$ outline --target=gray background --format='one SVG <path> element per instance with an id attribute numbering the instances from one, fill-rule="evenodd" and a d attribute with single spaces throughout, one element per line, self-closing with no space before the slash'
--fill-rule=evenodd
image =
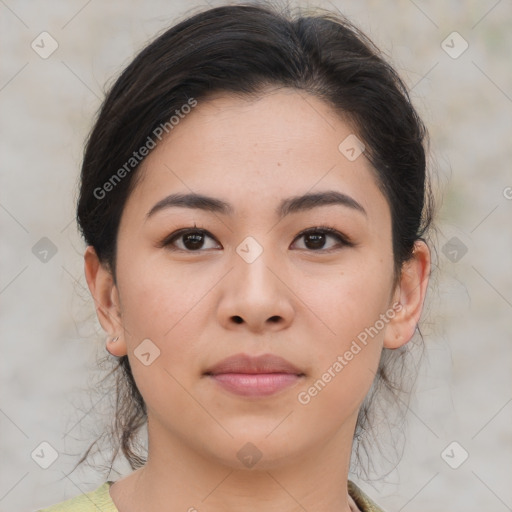
<path id="1" fill-rule="evenodd" d="M 425 512 L 435 510 L 512 510 L 511 424 L 512 408 L 511 364 L 512 250 L 512 176 L 510 167 L 512 148 L 512 1 L 363 1 L 311 2 L 329 9 L 338 8 L 360 26 L 387 53 L 412 90 L 412 98 L 431 132 L 431 166 L 444 193 L 438 220 L 436 265 L 422 327 L 427 349 L 407 419 L 405 452 L 399 465 L 381 481 L 359 483 L 380 505 L 390 510 Z M 88 389 L 93 379 L 101 375 L 95 359 L 104 354 L 104 337 L 96 321 L 83 274 L 83 243 L 77 234 L 73 208 L 83 143 L 102 99 L 105 83 L 120 72 L 147 40 L 204 3 L 160 0 L 122 2 L 78 1 L 56 2 L 0 0 L 2 50 L 0 92 L 2 113 L 0 213 L 1 244 L 0 297 L 1 333 L 0 444 L 0 511 L 33 510 L 94 489 L 106 478 L 89 468 L 67 475 L 108 412 L 108 400 L 101 401 Z M 59 43 L 56 51 L 44 60 L 30 45 L 45 30 Z M 31 456 L 34 450 L 48 458 L 49 448 L 38 448 L 41 442 L 50 443 L 59 457 L 45 470 Z M 57 252 L 41 253 L 49 244 L 41 238 L 48 237 Z M 462 461 L 463 449 L 470 457 L 456 469 L 451 468 Z M 468 43 L 468 49 L 455 58 L 465 44 L 455 31 Z"/>

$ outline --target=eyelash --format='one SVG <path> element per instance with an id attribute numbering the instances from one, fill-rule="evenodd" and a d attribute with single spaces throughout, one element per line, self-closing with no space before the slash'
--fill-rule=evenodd
<path id="1" fill-rule="evenodd" d="M 315 250 L 311 249 L 301 249 L 309 252 L 320 253 L 329 253 L 342 247 L 354 247 L 356 244 L 352 242 L 349 238 L 330 226 L 321 225 L 301 231 L 296 237 L 294 241 L 306 235 L 319 233 L 329 235 L 337 239 L 341 247 L 335 247 L 328 249 L 319 249 Z M 194 228 L 184 228 L 177 231 L 168 236 L 157 245 L 161 248 L 165 247 L 173 251 L 180 251 L 190 253 L 196 253 L 205 252 L 201 249 L 195 250 L 191 250 L 175 248 L 170 248 L 170 247 L 174 241 L 187 234 L 203 234 L 215 240 L 215 237 L 206 230 L 202 228 L 198 227 L 194 223 Z"/>

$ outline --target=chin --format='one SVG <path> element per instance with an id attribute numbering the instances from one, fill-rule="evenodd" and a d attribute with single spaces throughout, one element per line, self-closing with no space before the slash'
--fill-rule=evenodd
<path id="1" fill-rule="evenodd" d="M 217 461 L 231 469 L 249 471 L 260 471 L 276 469 L 291 464 L 299 456 L 301 451 L 305 449 L 300 441 L 293 436 L 284 428 L 280 433 L 277 427 L 282 418 L 278 421 L 270 422 L 263 422 L 258 426 L 254 425 L 249 429 L 234 430 L 226 425 L 227 430 L 235 437 L 231 438 L 219 439 L 211 442 L 215 448 L 214 452 L 210 452 Z"/>

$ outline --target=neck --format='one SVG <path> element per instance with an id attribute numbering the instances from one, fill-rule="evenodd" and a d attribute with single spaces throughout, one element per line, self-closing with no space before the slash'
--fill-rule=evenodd
<path id="1" fill-rule="evenodd" d="M 310 446 L 297 455 L 287 453 L 284 457 L 269 459 L 264 457 L 250 469 L 227 464 L 192 448 L 184 439 L 172 437 L 158 423 L 150 421 L 148 425 L 149 453 L 146 465 L 113 485 L 111 489 L 111 496 L 119 512 L 129 512 L 146 509 L 195 512 L 207 511 L 212 512 L 259 512 L 263 508 L 268 512 L 303 512 L 307 510 L 316 510 L 324 512 L 350 512 L 358 510 L 346 491 L 352 440 L 353 424 L 341 429 L 327 441 L 319 445 Z"/>

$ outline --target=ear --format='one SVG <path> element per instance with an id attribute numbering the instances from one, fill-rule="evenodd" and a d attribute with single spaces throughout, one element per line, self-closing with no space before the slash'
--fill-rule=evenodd
<path id="1" fill-rule="evenodd" d="M 394 294 L 393 304 L 401 303 L 401 307 L 394 307 L 396 313 L 387 326 L 383 346 L 390 349 L 396 349 L 406 344 L 413 336 L 420 318 L 426 293 L 430 272 L 430 250 L 425 242 L 418 240 L 415 245 L 411 259 L 403 264 L 399 281 Z"/>
<path id="2" fill-rule="evenodd" d="M 126 355 L 127 351 L 122 322 L 118 290 L 111 272 L 105 265 L 101 263 L 93 246 L 87 246 L 84 256 L 84 270 L 89 289 L 94 300 L 97 316 L 102 327 L 109 335 L 107 349 L 112 355 L 119 356 Z M 116 342 L 111 341 L 114 337 L 119 337 Z"/>

